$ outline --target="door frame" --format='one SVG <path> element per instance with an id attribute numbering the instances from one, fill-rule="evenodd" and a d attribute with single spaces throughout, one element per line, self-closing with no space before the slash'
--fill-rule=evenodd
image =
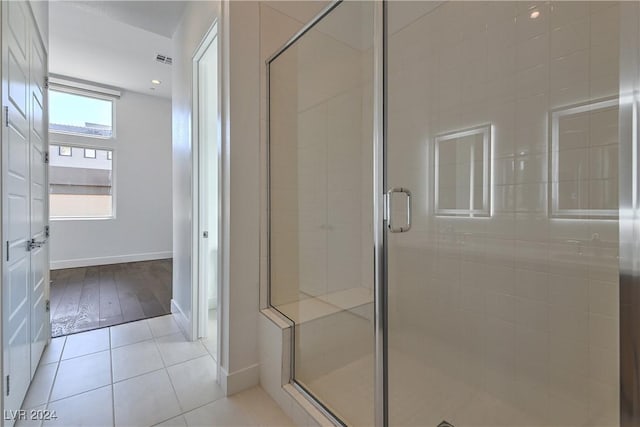
<path id="1" fill-rule="evenodd" d="M 216 291 L 217 304 L 216 315 L 217 319 L 216 352 L 215 356 L 218 373 L 217 377 L 219 382 L 222 350 L 221 324 L 223 319 L 222 312 L 223 308 L 222 299 L 223 257 L 223 205 L 224 201 L 223 192 L 223 180 L 224 156 L 222 140 L 221 99 L 221 53 L 219 23 L 217 18 L 208 30 L 192 56 L 192 148 L 193 152 L 192 163 L 192 255 L 191 291 L 192 301 L 191 337 L 195 340 L 206 336 L 208 317 L 208 311 L 207 284 L 204 280 L 204 254 L 201 235 L 202 199 L 204 198 L 202 180 L 202 158 L 201 154 L 204 142 L 199 136 L 200 112 L 199 104 L 200 84 L 198 65 L 209 48 L 216 44 L 218 48 L 217 57 L 217 139 L 217 150 L 219 154 L 218 184 L 218 267 L 216 273 L 218 285 Z"/>

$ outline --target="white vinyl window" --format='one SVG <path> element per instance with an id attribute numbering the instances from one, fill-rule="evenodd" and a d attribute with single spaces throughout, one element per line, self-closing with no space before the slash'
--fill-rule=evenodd
<path id="1" fill-rule="evenodd" d="M 66 81 L 58 82 L 54 81 L 49 93 L 49 127 L 50 137 L 49 188 L 50 219 L 107 219 L 115 217 L 113 151 L 116 145 L 115 112 L 115 102 L 119 95 L 100 92 L 99 86 L 85 88 L 81 85 L 77 87 Z"/>
<path id="2" fill-rule="evenodd" d="M 49 90 L 49 105 L 50 109 L 49 126 L 50 132 L 64 134 L 77 135 L 87 137 L 108 139 L 114 137 L 113 120 L 114 111 L 113 100 L 106 97 L 99 97 L 58 90 Z"/>

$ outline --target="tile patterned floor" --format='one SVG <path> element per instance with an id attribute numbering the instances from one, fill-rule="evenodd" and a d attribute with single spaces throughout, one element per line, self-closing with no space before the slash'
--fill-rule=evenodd
<path id="1" fill-rule="evenodd" d="M 56 270 L 51 271 L 51 320 L 53 337 L 106 327 L 151 317 L 169 314 L 172 287 L 172 259 L 148 261 Z"/>
<path id="2" fill-rule="evenodd" d="M 19 421 L 15 426 L 90 426 L 95 427 L 206 426 L 293 426 L 291 421 L 261 388 L 256 387 L 226 399 L 216 382 L 216 363 L 208 348 L 216 348 L 212 340 L 191 342 L 185 340 L 172 316 L 168 315 L 54 339 L 46 350 L 22 408 L 55 411 L 57 419 L 42 422 L 33 421 L 25 422 Z"/>

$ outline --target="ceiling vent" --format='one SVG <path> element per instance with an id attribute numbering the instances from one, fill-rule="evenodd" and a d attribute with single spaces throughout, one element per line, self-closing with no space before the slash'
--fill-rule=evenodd
<path id="1" fill-rule="evenodd" d="M 171 65 L 172 63 L 172 57 L 167 56 L 162 54 L 157 54 L 156 57 L 156 61 L 164 64 Z"/>

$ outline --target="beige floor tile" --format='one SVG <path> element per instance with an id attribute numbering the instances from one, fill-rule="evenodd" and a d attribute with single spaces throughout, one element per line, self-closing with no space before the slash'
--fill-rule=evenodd
<path id="1" fill-rule="evenodd" d="M 199 408 L 184 415 L 187 422 L 188 427 L 226 427 L 237 426 L 248 427 L 257 426 L 249 414 L 245 410 L 245 408 L 232 400 L 224 398 Z"/>
<path id="2" fill-rule="evenodd" d="M 292 421 L 269 395 L 262 388 L 258 386 L 234 395 L 229 398 L 239 404 L 251 416 L 255 423 L 261 426 L 270 426 L 275 427 L 294 426 Z"/>
<path id="3" fill-rule="evenodd" d="M 159 337 L 174 334 L 182 332 L 174 319 L 172 315 L 165 315 L 145 320 L 150 328 L 152 333 L 154 337 Z"/>
<path id="4" fill-rule="evenodd" d="M 63 360 L 107 350 L 110 348 L 109 335 L 109 329 L 107 328 L 80 333 L 68 336 L 66 342 L 62 356 L 62 360 Z"/>
<path id="5" fill-rule="evenodd" d="M 53 338 L 50 343 L 46 346 L 40 361 L 40 365 L 43 365 L 52 363 L 56 363 L 60 361 L 61 356 L 67 337 L 60 337 L 56 338 Z"/>
<path id="6" fill-rule="evenodd" d="M 166 366 L 169 366 L 209 354 L 200 341 L 193 342 L 187 341 L 181 333 L 161 337 L 156 340 L 163 360 Z"/>
<path id="7" fill-rule="evenodd" d="M 37 411 L 44 411 L 46 408 L 46 404 L 28 410 L 25 414 L 25 419 L 18 419 L 14 425 L 14 427 L 40 427 L 43 421 L 38 415 Z M 31 411 L 36 411 L 35 413 Z"/>
<path id="8" fill-rule="evenodd" d="M 201 342 L 205 347 L 208 353 L 215 359 L 217 356 L 217 340 L 208 339 L 206 340 L 201 340 Z"/>
<path id="9" fill-rule="evenodd" d="M 114 401 L 115 423 L 118 427 L 133 426 L 131 427 L 150 426 L 179 415 L 181 411 L 178 401 L 166 371 L 162 369 L 136 377 L 114 384 Z"/>
<path id="10" fill-rule="evenodd" d="M 214 361 L 209 354 L 202 357 L 175 365 L 167 368 L 170 377 L 183 411 L 188 411 L 225 396 L 223 392 L 216 382 L 216 366 Z"/>
<path id="11" fill-rule="evenodd" d="M 63 360 L 60 364 L 53 388 L 51 399 L 53 401 L 57 400 L 107 385 L 111 383 L 111 376 L 110 351 L 104 351 L 102 352 L 83 356 L 67 360 Z"/>
<path id="12" fill-rule="evenodd" d="M 121 381 L 132 377 L 160 369 L 164 367 L 162 360 L 155 341 L 151 340 L 116 348 L 112 350 L 112 358 L 113 380 L 115 382 Z"/>
<path id="13" fill-rule="evenodd" d="M 114 348 L 152 339 L 151 331 L 147 322 L 145 321 L 137 321 L 116 326 L 110 328 L 111 338 L 111 348 Z"/>
<path id="14" fill-rule="evenodd" d="M 58 367 L 58 363 L 53 363 L 46 365 L 40 365 L 35 374 L 23 403 L 23 408 L 33 408 L 47 403 L 49 399 L 50 394 Z"/>
<path id="15" fill-rule="evenodd" d="M 48 409 L 56 414 L 57 418 L 53 420 L 44 422 L 43 426 L 62 426 L 66 427 L 87 426 L 109 426 L 113 425 L 112 385 L 104 387 L 50 403 Z"/>
<path id="16" fill-rule="evenodd" d="M 186 421 L 184 417 L 185 416 L 179 415 L 181 416 L 176 417 L 155 425 L 154 427 L 187 427 Z"/>
<path id="17" fill-rule="evenodd" d="M 71 343 L 70 350 L 64 349 L 65 339 L 56 339 L 49 349 L 48 360 L 57 360 L 63 354 L 67 355 L 63 361 L 39 367 L 25 403 L 39 409 L 48 408 L 57 412 L 58 419 L 45 422 L 44 426 L 138 427 L 161 426 L 166 427 L 207 426 L 257 426 L 286 427 L 293 426 L 292 422 L 260 386 L 225 399 L 222 390 L 216 382 L 217 364 L 202 342 L 187 342 L 180 332 L 141 341 L 152 336 L 152 329 L 147 320 L 129 324 L 111 328 L 112 334 L 99 333 L 78 335 Z M 155 322 L 156 334 L 160 334 L 163 325 L 174 331 L 172 317 L 166 316 L 161 320 Z M 17 427 L 43 427 L 38 420 L 17 423 Z M 112 350 L 93 353 L 96 348 L 104 348 L 105 337 L 111 340 Z M 51 394 L 48 406 L 37 402 L 45 403 Z M 91 353 L 78 356 L 87 351 Z"/>

